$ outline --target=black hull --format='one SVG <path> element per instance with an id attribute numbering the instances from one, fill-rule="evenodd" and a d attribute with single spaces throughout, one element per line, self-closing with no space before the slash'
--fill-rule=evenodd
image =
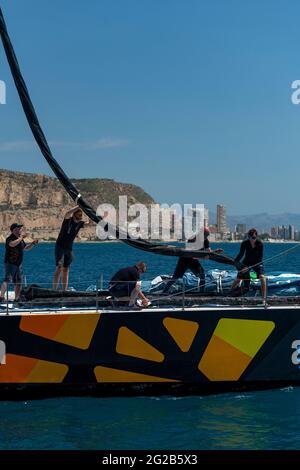
<path id="1" fill-rule="evenodd" d="M 213 384 L 179 384 L 181 385 L 167 384 L 98 384 L 30 384 L 22 385 L 18 384 L 0 385 L 0 400 L 11 401 L 36 400 L 63 397 L 94 397 L 103 398 L 126 397 L 135 397 L 139 396 L 150 397 L 157 396 L 155 397 L 170 396 L 176 397 L 193 396 L 202 396 L 215 395 L 227 393 L 244 393 L 256 391 L 273 390 L 299 386 L 300 381 L 291 382 L 285 381 L 264 382 L 258 381 L 245 384 L 243 383 L 222 382 Z"/>
<path id="2" fill-rule="evenodd" d="M 137 396 L 170 395 L 174 396 L 215 394 L 229 392 L 242 392 L 300 385 L 300 308 L 296 306 L 258 307 L 214 306 L 180 309 L 151 309 L 140 311 L 97 311 L 93 310 L 33 312 L 26 311 L 0 315 L 0 346 L 5 349 L 0 371 L 0 399 L 19 399 L 46 398 L 54 396 Z"/>

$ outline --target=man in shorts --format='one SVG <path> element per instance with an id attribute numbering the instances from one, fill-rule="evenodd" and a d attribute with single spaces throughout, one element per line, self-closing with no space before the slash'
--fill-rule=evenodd
<path id="1" fill-rule="evenodd" d="M 149 301 L 143 293 L 141 287 L 140 274 L 145 273 L 147 268 L 145 262 L 138 262 L 136 265 L 127 267 L 119 270 L 112 278 L 110 282 L 109 289 L 110 293 L 113 297 L 123 301 L 128 301 L 130 307 L 133 307 L 137 298 L 140 298 L 144 307 L 146 307 L 149 305 Z"/>
<path id="2" fill-rule="evenodd" d="M 248 231 L 247 239 L 242 242 L 240 247 L 240 251 L 234 261 L 239 262 L 243 257 L 242 263 L 243 267 L 238 273 L 237 278 L 232 285 L 232 291 L 243 281 L 245 291 L 248 291 L 250 287 L 250 271 L 253 270 L 257 275 L 261 282 L 262 296 L 264 300 L 266 297 L 266 280 L 264 275 L 263 256 L 263 245 L 262 241 L 258 239 L 257 229 L 253 228 Z"/>
<path id="3" fill-rule="evenodd" d="M 24 240 L 28 235 L 23 232 L 23 224 L 13 223 L 10 227 L 11 234 L 6 238 L 5 249 L 5 257 L 4 261 L 5 265 L 5 276 L 1 288 L 0 297 L 0 301 L 3 301 L 8 288 L 8 283 L 13 281 L 15 293 L 15 301 L 18 301 L 22 287 L 22 272 L 23 252 L 29 250 L 38 243 L 38 240 L 34 240 L 30 243 L 26 244 Z"/>
<path id="4" fill-rule="evenodd" d="M 75 207 L 66 212 L 55 246 L 55 254 L 56 268 L 53 279 L 53 289 L 57 289 L 61 278 L 63 291 L 68 289 L 69 271 L 73 258 L 73 242 L 81 229 L 89 223 L 83 222 L 83 213 L 79 206 L 75 206 Z"/>

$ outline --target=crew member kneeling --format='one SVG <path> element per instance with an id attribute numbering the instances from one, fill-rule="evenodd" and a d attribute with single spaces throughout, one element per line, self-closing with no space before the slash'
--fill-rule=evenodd
<path id="1" fill-rule="evenodd" d="M 110 282 L 109 290 L 112 297 L 116 298 L 120 300 L 129 301 L 129 306 L 134 306 L 137 298 L 139 298 L 142 300 L 142 304 L 145 308 L 149 305 L 149 301 L 143 293 L 141 287 L 140 274 L 145 273 L 147 268 L 145 262 L 140 262 L 133 266 L 120 269 L 112 278 Z"/>

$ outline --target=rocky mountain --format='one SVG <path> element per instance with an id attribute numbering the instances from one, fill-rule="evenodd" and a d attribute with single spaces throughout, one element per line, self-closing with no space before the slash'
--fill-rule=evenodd
<path id="1" fill-rule="evenodd" d="M 10 224 L 16 221 L 25 225 L 27 232 L 34 238 L 38 238 L 42 240 L 52 240 L 56 239 L 64 214 L 69 208 L 74 206 L 74 202 L 69 197 L 56 178 L 43 175 L 17 172 L 5 170 L 0 170 L 0 241 L 4 240 L 8 233 Z M 74 179 L 73 182 L 89 203 L 96 209 L 100 204 L 108 203 L 118 207 L 118 195 L 127 195 L 128 204 L 141 203 L 147 205 L 155 202 L 152 197 L 139 187 L 131 184 L 120 183 L 110 179 L 94 179 Z M 95 225 L 80 232 L 82 239 L 90 240 L 95 238 Z"/>

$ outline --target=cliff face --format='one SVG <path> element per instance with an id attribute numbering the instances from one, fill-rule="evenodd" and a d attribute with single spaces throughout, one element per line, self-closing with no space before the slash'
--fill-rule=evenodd
<path id="1" fill-rule="evenodd" d="M 9 233 L 9 226 L 14 222 L 23 223 L 31 237 L 46 240 L 52 240 L 56 239 L 64 214 L 69 208 L 74 206 L 74 202 L 69 197 L 56 178 L 43 175 L 0 170 L 0 242 L 4 240 Z M 128 199 L 128 204 L 141 203 L 146 205 L 154 203 L 152 197 L 135 185 L 120 183 L 106 179 L 74 179 L 73 182 L 87 201 L 96 209 L 100 204 L 108 203 L 118 207 L 118 197 L 125 194 Z M 91 240 L 96 238 L 94 225 L 81 232 L 81 239 Z"/>

